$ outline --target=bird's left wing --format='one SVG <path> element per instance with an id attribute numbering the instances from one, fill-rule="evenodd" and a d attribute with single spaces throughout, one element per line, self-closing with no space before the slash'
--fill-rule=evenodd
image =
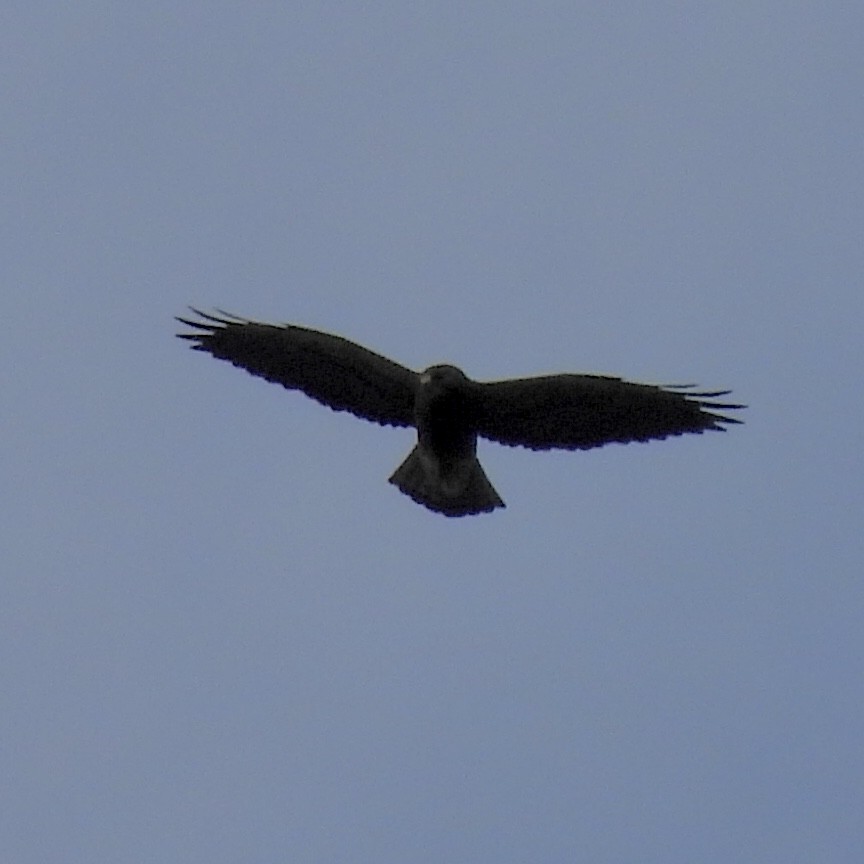
<path id="1" fill-rule="evenodd" d="M 627 382 L 617 378 L 594 375 L 564 374 L 560 375 L 475 384 L 472 401 L 476 408 L 475 426 L 478 434 L 504 444 L 535 449 L 589 449 L 613 442 L 645 441 L 707 430 L 724 430 L 724 424 L 741 423 L 738 419 L 713 412 L 738 409 L 745 406 L 711 400 L 727 395 L 729 391 L 694 392 L 685 385 L 665 387 Z"/>
<path id="2" fill-rule="evenodd" d="M 359 417 L 385 425 L 408 426 L 414 424 L 414 396 L 418 376 L 411 370 L 344 338 L 310 329 L 292 325 L 274 325 L 247 320 L 222 312 L 218 316 L 191 309 L 201 320 L 176 318 L 197 332 L 179 333 L 179 338 L 191 340 L 193 349 L 207 352 L 264 379 L 301 392 L 337 411 L 347 411 Z"/>

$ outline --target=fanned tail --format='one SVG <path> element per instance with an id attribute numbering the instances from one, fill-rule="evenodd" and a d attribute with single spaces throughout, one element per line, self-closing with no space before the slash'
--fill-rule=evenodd
<path id="1" fill-rule="evenodd" d="M 443 470 L 439 462 L 417 445 L 388 480 L 396 486 L 405 494 L 429 509 L 453 517 L 489 512 L 506 506 L 487 477 L 476 457 L 464 460 L 448 471 Z"/>

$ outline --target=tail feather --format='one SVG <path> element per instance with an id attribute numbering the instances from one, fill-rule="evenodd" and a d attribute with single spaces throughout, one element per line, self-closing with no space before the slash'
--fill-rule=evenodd
<path id="1" fill-rule="evenodd" d="M 486 476 L 480 463 L 474 456 L 458 464 L 449 472 L 443 471 L 439 462 L 432 455 L 422 451 L 418 444 L 388 480 L 395 485 L 405 494 L 431 510 L 452 517 L 490 512 L 499 507 L 506 506 Z"/>

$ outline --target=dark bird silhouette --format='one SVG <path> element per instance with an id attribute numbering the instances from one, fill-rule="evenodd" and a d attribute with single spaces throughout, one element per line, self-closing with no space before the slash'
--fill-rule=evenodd
<path id="1" fill-rule="evenodd" d="M 534 449 L 588 449 L 614 442 L 626 443 L 719 429 L 742 421 L 721 413 L 746 407 L 716 400 L 731 391 L 696 392 L 691 385 L 660 386 L 641 384 L 601 375 L 566 374 L 478 383 L 452 365 L 434 365 L 419 374 L 344 338 L 295 325 L 274 325 L 243 319 L 223 312 L 213 315 L 191 309 L 199 319 L 176 318 L 194 331 L 177 334 L 192 343 L 192 349 L 207 352 L 268 381 L 302 392 L 334 410 L 344 411 L 383 425 L 416 427 L 417 445 L 389 479 L 399 490 L 429 509 L 452 517 L 487 512 L 506 506 L 486 476 L 476 456 L 478 435 L 504 444 Z"/>

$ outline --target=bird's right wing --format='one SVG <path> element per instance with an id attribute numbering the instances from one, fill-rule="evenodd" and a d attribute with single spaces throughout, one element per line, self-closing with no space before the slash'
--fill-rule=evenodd
<path id="1" fill-rule="evenodd" d="M 298 390 L 336 411 L 347 411 L 359 417 L 385 425 L 408 426 L 414 424 L 414 402 L 418 376 L 411 370 L 344 338 L 310 329 L 292 325 L 274 325 L 247 320 L 222 312 L 218 316 L 191 309 L 201 320 L 176 319 L 198 332 L 178 333 L 179 338 L 190 340 L 194 350 L 205 351 L 255 375 L 293 390 Z"/>
<path id="2" fill-rule="evenodd" d="M 594 375 L 563 374 L 550 376 L 474 384 L 475 424 L 479 435 L 504 444 L 540 450 L 555 448 L 568 449 L 588 449 L 614 442 L 646 441 L 708 430 L 722 430 L 726 424 L 735 424 L 741 421 L 722 412 L 733 411 L 744 406 L 714 400 L 730 391 L 694 392 L 686 385 L 664 387 L 628 382 L 618 378 Z"/>

